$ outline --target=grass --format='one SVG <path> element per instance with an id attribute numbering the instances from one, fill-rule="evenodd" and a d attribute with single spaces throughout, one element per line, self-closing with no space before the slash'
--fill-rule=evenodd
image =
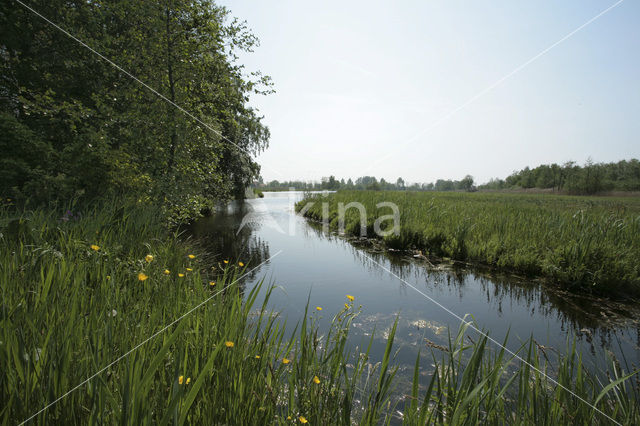
<path id="1" fill-rule="evenodd" d="M 516 362 L 487 349 L 485 340 L 470 345 L 463 342 L 464 328 L 452 339 L 441 360 L 433 353 L 436 368 L 427 386 L 419 382 L 420 358 L 416 360 L 416 378 L 406 403 L 394 401 L 393 330 L 381 363 L 369 359 L 369 349 L 356 353 L 347 340 L 352 321 L 359 313 L 352 302 L 339 309 L 307 312 L 292 332 L 285 332 L 285 322 L 268 309 L 269 287 L 264 300 L 256 300 L 262 284 L 247 290 L 236 281 L 248 266 L 201 251 L 166 230 L 154 207 L 112 202 L 78 214 L 49 211 L 18 211 L 6 206 L 0 207 L 0 280 L 2 288 L 0 339 L 0 418 L 3 424 L 20 424 L 51 402 L 58 401 L 30 421 L 35 424 L 303 424 L 374 424 L 398 422 L 396 410 L 403 410 L 405 424 L 416 424 L 428 419 L 441 423 L 470 424 L 479 421 L 513 418 L 523 423 L 541 421 L 551 423 L 592 419 L 594 423 L 608 424 L 589 407 Z M 639 422 L 637 396 L 630 380 L 616 381 L 625 374 L 613 362 L 607 387 L 583 369 L 574 353 L 560 362 L 559 381 L 620 421 Z M 325 311 L 334 316 L 330 330 L 318 330 L 317 320 Z M 507 386 L 503 372 L 512 364 L 518 377 Z M 164 331 L 166 326 L 206 300 L 201 307 Z M 531 345 L 526 356 L 537 364 L 539 352 Z M 100 374 L 75 390 L 76 386 L 101 370 Z"/>
<path id="2" fill-rule="evenodd" d="M 574 290 L 635 297 L 640 296 L 640 198 L 568 197 L 570 196 L 470 193 L 382 192 L 377 191 L 342 191 L 325 197 L 318 195 L 308 197 L 297 205 L 298 211 L 309 201 L 316 202 L 304 215 L 315 220 L 323 220 L 322 202 L 328 203 L 328 225 L 335 229 L 339 226 L 338 203 L 361 202 L 368 215 L 366 225 L 368 236 L 374 236 L 374 223 L 381 216 L 391 214 L 390 208 L 376 208 L 377 204 L 385 201 L 395 203 L 400 211 L 400 235 L 390 235 L 383 238 L 389 248 L 422 250 L 427 255 L 483 264 L 502 270 L 549 278 L 553 282 Z M 354 235 L 360 234 L 360 216 L 356 208 L 345 211 L 345 232 Z M 389 227 L 393 224 L 388 220 L 382 223 Z"/>
<path id="3" fill-rule="evenodd" d="M 488 336 L 482 336 L 479 341 L 464 344 L 468 323 L 462 325 L 455 336 L 450 336 L 448 348 L 439 349 L 441 355 L 431 352 L 435 369 L 424 392 L 420 392 L 418 373 L 420 356 L 416 361 L 412 390 L 404 406 L 404 424 L 542 424 L 547 425 L 570 424 L 638 424 L 640 417 L 638 406 L 639 388 L 637 378 L 634 386 L 630 379 L 635 373 L 625 375 L 617 361 L 610 357 L 610 366 L 603 381 L 586 371 L 573 345 L 567 348 L 568 355 L 560 357 L 557 367 L 551 367 L 544 349 L 536 346 L 533 341 L 526 342 L 517 353 L 520 359 L 508 354 L 503 350 L 492 350 L 488 345 Z M 549 376 L 556 377 L 557 384 L 550 381 Z"/>

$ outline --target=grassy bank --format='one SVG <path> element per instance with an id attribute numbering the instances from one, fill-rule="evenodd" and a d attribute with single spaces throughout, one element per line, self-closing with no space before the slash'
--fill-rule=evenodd
<path id="1" fill-rule="evenodd" d="M 484 338 L 471 345 L 464 342 L 464 329 L 451 338 L 449 348 L 433 348 L 435 369 L 417 366 L 413 389 L 397 390 L 408 397 L 400 401 L 391 398 L 394 380 L 392 331 L 383 360 L 369 360 L 368 351 L 353 353 L 346 341 L 354 318 L 358 315 L 357 300 L 340 307 L 308 311 L 291 335 L 285 335 L 283 322 L 265 307 L 268 300 L 256 300 L 259 288 L 243 290 L 235 281 L 249 266 L 200 251 L 166 230 L 154 207 L 108 203 L 84 212 L 47 211 L 23 212 L 0 206 L 0 280 L 2 288 L 0 339 L 0 418 L 3 424 L 19 424 L 55 401 L 30 421 L 37 424 L 353 424 L 375 424 L 401 418 L 408 425 L 430 420 L 441 423 L 470 424 L 480 421 L 545 422 L 591 422 L 608 424 L 607 420 L 566 391 L 556 387 L 543 376 L 500 353 L 488 350 Z M 631 382 L 617 383 L 616 379 L 625 373 L 613 363 L 609 375 L 613 385 L 606 387 L 583 369 L 574 350 L 572 355 L 559 361 L 559 370 L 550 370 L 563 385 L 621 422 L 639 422 L 637 397 Z M 542 369 L 547 369 L 536 346 L 525 346 L 521 355 Z M 315 319 L 322 314 L 334 317 L 331 330 L 318 331 Z M 427 371 L 427 383 L 421 383 L 419 371 Z M 516 371 L 510 383 L 503 372 Z"/>
<path id="2" fill-rule="evenodd" d="M 389 208 L 377 208 L 375 204 L 386 201 L 396 203 L 400 212 L 400 234 L 384 237 L 385 243 L 391 248 L 420 250 L 429 255 L 485 264 L 504 270 L 546 277 L 571 289 L 609 294 L 640 296 L 640 198 L 610 198 L 504 194 L 389 192 L 370 191 L 341 191 L 328 197 L 314 196 L 298 204 L 298 211 L 309 201 L 317 202 L 305 213 L 308 218 L 323 220 L 322 203 L 327 201 L 329 214 L 328 218 L 331 228 L 338 228 L 338 203 L 361 202 L 367 210 L 367 234 L 374 237 L 373 226 L 378 217 L 392 213 Z M 360 232 L 360 217 L 357 209 L 351 208 L 345 214 L 345 232 L 358 236 Z"/>

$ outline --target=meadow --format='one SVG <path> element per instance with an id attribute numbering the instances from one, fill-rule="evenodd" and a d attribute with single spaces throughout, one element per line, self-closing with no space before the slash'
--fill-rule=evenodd
<path id="1" fill-rule="evenodd" d="M 338 203 L 360 202 L 365 208 L 367 215 L 366 229 L 368 237 L 375 237 L 373 225 L 379 217 L 391 214 L 391 208 L 375 207 L 379 202 L 392 202 L 398 206 L 400 213 L 399 234 L 382 237 L 386 246 L 393 249 L 420 250 L 428 257 L 445 258 L 489 266 L 496 269 L 545 278 L 551 283 L 579 292 L 590 292 L 621 297 L 640 297 L 640 197 L 587 197 L 528 194 L 440 192 L 340 191 L 334 194 L 309 196 L 296 205 L 299 212 L 309 200 L 316 203 L 305 212 L 305 216 L 318 221 L 323 221 L 323 203 L 328 203 L 328 223 L 333 230 L 339 227 Z M 345 233 L 352 235 L 360 235 L 361 218 L 357 209 L 351 208 L 345 212 Z M 383 223 L 388 229 L 393 224 L 388 220 Z"/>
<path id="2" fill-rule="evenodd" d="M 637 381 L 624 373 L 630 369 L 611 358 L 608 374 L 596 377 L 583 368 L 578 355 L 570 346 L 567 355 L 551 366 L 542 350 L 529 341 L 519 353 L 527 363 L 489 347 L 485 336 L 468 343 L 466 325 L 451 335 L 448 347 L 430 348 L 429 364 L 417 358 L 412 389 L 396 389 L 392 328 L 382 360 L 370 360 L 366 342 L 358 352 L 347 341 L 352 322 L 365 308 L 345 294 L 345 306 L 316 306 L 310 298 L 304 315 L 293 329 L 268 308 L 270 285 L 259 281 L 254 288 L 244 288 L 242 277 L 255 266 L 202 251 L 196 242 L 168 229 L 154 206 L 112 201 L 79 212 L 72 208 L 25 211 L 6 203 L 0 207 L 0 279 L 2 294 L 0 337 L 0 418 L 3 424 L 308 424 L 426 424 L 474 424 L 479 422 L 555 424 L 561 422 L 612 424 L 591 405 L 621 423 L 640 423 Z M 317 319 L 325 314 L 334 320 L 329 330 L 318 330 Z M 562 387 L 558 387 L 539 371 L 555 376 Z M 265 299 L 256 299 L 262 286 L 267 288 Z"/>

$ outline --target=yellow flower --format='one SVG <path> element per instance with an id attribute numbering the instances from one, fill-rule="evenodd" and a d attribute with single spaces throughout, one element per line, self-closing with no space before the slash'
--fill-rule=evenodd
<path id="1" fill-rule="evenodd" d="M 149 263 L 153 261 L 154 257 L 153 255 L 149 254 L 145 256 L 145 260 Z"/>
<path id="2" fill-rule="evenodd" d="M 162 272 L 166 275 L 169 275 L 170 274 L 170 270 L 166 269 Z"/>
<path id="3" fill-rule="evenodd" d="M 346 302 L 344 305 L 346 309 L 349 309 L 350 307 Z"/>
<path id="4" fill-rule="evenodd" d="M 189 254 L 188 257 L 190 259 L 194 259 L 195 257 L 195 255 L 191 254 Z"/>
<path id="5" fill-rule="evenodd" d="M 211 286 L 215 286 L 216 284 L 216 283 L 212 281 L 208 284 Z"/>
<path id="6" fill-rule="evenodd" d="M 304 424 L 308 423 L 307 419 L 305 417 L 301 416 L 299 416 L 299 419 L 300 423 Z"/>
<path id="7" fill-rule="evenodd" d="M 186 270 L 190 272 L 194 270 L 191 268 L 186 268 Z"/>
<path id="8" fill-rule="evenodd" d="M 189 376 L 186 380 L 186 385 L 190 384 L 191 379 Z"/>
<path id="9" fill-rule="evenodd" d="M 149 278 L 148 277 L 147 275 L 141 272 L 141 273 L 138 274 L 138 277 L 139 281 L 144 281 Z"/>
<path id="10" fill-rule="evenodd" d="M 317 311 L 322 311 L 322 307 L 318 306 L 316 308 Z"/>
<path id="11" fill-rule="evenodd" d="M 242 262 L 240 262 L 238 263 L 240 267 L 243 267 L 244 265 L 244 263 Z"/>
<path id="12" fill-rule="evenodd" d="M 226 347 L 230 348 L 234 347 L 234 342 L 230 341 L 226 341 L 225 343 Z"/>
<path id="13" fill-rule="evenodd" d="M 291 416 L 287 416 L 287 420 L 291 420 Z"/>
<path id="14" fill-rule="evenodd" d="M 100 249 L 100 246 L 93 244 L 90 247 L 92 250 L 97 251 Z"/>
<path id="15" fill-rule="evenodd" d="M 228 260 L 224 260 L 222 261 L 226 264 L 228 264 L 229 261 Z"/>
<path id="16" fill-rule="evenodd" d="M 354 301 L 354 297 L 351 295 L 346 295 L 347 299 L 352 302 Z"/>
<path id="17" fill-rule="evenodd" d="M 287 364 L 290 363 L 290 360 L 286 358 L 283 358 L 282 361 L 283 364 Z"/>
<path id="18" fill-rule="evenodd" d="M 180 385 L 182 385 L 184 380 L 184 376 L 180 375 L 182 376 L 179 376 L 178 381 Z"/>
<path id="19" fill-rule="evenodd" d="M 256 355 L 255 357 L 256 359 L 260 359 L 261 358 L 260 355 Z"/>
<path id="20" fill-rule="evenodd" d="M 108 274 L 106 277 L 107 280 L 110 280 L 111 278 L 110 274 L 109 276 Z"/>
<path id="21" fill-rule="evenodd" d="M 184 273 L 180 273 L 179 272 L 178 277 L 182 277 L 181 278 L 185 276 Z"/>
<path id="22" fill-rule="evenodd" d="M 320 384 L 320 378 L 319 380 L 318 376 L 314 376 L 313 381 L 316 384 Z"/>

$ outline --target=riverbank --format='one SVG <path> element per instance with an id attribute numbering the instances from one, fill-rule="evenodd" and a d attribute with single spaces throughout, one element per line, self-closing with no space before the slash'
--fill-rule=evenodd
<path id="1" fill-rule="evenodd" d="M 258 300 L 259 286 L 245 290 L 238 279 L 256 265 L 245 265 L 242 259 L 224 259 L 169 231 L 153 206 L 115 201 L 79 211 L 17 211 L 6 205 L 0 207 L 0 238 L 5 249 L 0 254 L 2 297 L 0 397 L 3 425 L 31 419 L 36 424 L 119 423 L 123 424 L 202 423 L 227 424 L 375 424 L 388 420 L 408 424 L 493 422 L 513 418 L 542 423 L 608 421 L 587 404 L 593 404 L 621 422 L 640 421 L 636 391 L 629 379 L 607 388 L 583 368 L 575 349 L 549 366 L 543 350 L 530 341 L 519 354 L 589 403 L 585 404 L 520 362 L 487 346 L 486 339 L 475 336 L 469 346 L 464 328 L 453 334 L 446 346 L 426 342 L 426 350 L 432 351 L 434 368 L 417 359 L 413 386 L 397 392 L 411 396 L 401 400 L 394 399 L 393 327 L 387 338 L 387 349 L 381 361 L 370 359 L 366 347 L 355 353 L 346 340 L 360 313 L 359 302 L 344 294 L 344 306 L 315 306 L 312 298 L 294 333 L 286 336 L 283 322 L 268 307 L 268 300 Z M 318 330 L 317 320 L 322 315 L 333 319 L 330 330 Z M 612 358 L 610 381 L 625 375 Z M 513 372 L 514 382 L 500 380 L 505 371 Z"/>
<path id="2" fill-rule="evenodd" d="M 365 207 L 367 236 L 375 238 L 374 223 L 381 217 L 392 213 L 389 208 L 377 207 L 379 202 L 391 202 L 398 206 L 400 214 L 399 233 L 381 238 L 387 248 L 403 250 L 417 250 L 425 255 L 490 266 L 495 269 L 545 278 L 570 290 L 626 298 L 640 298 L 640 198 L 612 198 L 484 193 L 435 193 L 368 191 L 342 191 L 326 196 L 316 195 L 299 202 L 295 208 L 299 211 L 310 201 L 315 202 L 303 215 L 318 222 L 323 220 L 323 203 L 327 203 L 329 228 L 339 228 L 339 203 L 359 202 Z M 349 235 L 360 235 L 360 214 L 356 208 L 346 210 L 344 232 Z M 384 230 L 392 227 L 391 219 L 383 223 Z"/>

